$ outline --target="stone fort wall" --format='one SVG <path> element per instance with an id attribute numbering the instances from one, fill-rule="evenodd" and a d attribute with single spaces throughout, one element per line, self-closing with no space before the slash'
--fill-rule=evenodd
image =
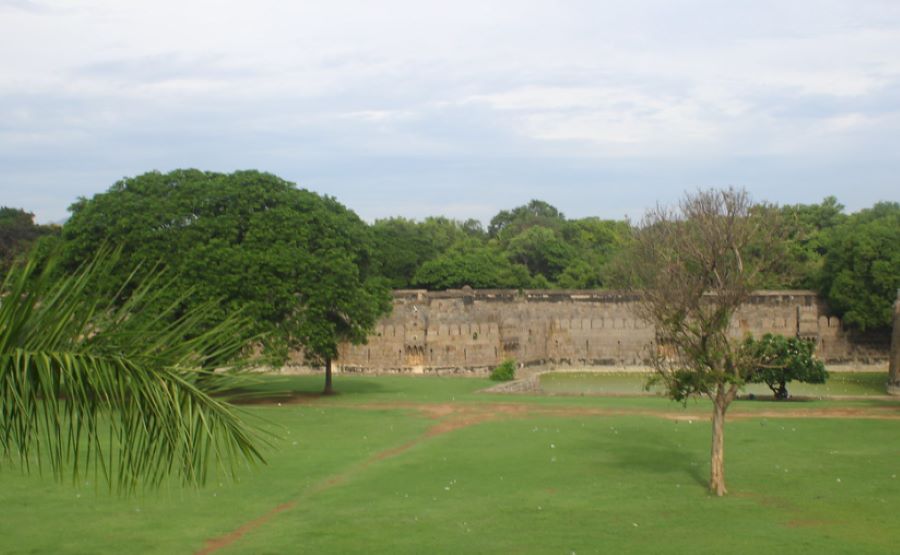
<path id="1" fill-rule="evenodd" d="M 579 367 L 641 365 L 654 335 L 653 328 L 634 316 L 636 294 L 613 291 L 539 290 L 476 290 L 466 289 L 437 292 L 418 290 L 399 290 L 394 292 L 393 312 L 382 319 L 365 345 L 342 345 L 335 364 L 340 371 L 416 373 L 484 373 L 509 357 L 525 366 Z M 844 330 L 838 318 L 829 314 L 825 305 L 812 290 L 759 291 L 736 313 L 730 332 L 737 339 L 749 332 L 758 337 L 768 332 L 807 337 L 816 341 L 818 356 L 828 362 L 882 362 L 889 357 L 889 335 L 861 334 Z"/>

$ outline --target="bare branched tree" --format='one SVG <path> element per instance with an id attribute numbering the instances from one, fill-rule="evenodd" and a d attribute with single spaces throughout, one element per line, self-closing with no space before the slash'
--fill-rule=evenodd
<path id="1" fill-rule="evenodd" d="M 727 189 L 702 191 L 686 195 L 675 208 L 658 207 L 648 212 L 637 228 L 630 260 L 630 269 L 643 296 L 638 315 L 656 328 L 656 342 L 650 357 L 656 373 L 655 381 L 664 385 L 671 398 L 682 402 L 695 395 L 707 395 L 713 403 L 710 491 L 719 496 L 726 494 L 724 471 L 724 424 L 726 411 L 756 365 L 739 340 L 728 332 L 737 308 L 749 299 L 764 273 L 774 267 L 782 235 L 775 210 L 769 205 L 753 203 L 744 190 Z"/>

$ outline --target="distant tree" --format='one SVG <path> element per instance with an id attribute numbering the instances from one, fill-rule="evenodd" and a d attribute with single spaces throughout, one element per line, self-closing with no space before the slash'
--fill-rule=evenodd
<path id="1" fill-rule="evenodd" d="M 413 276 L 422 263 L 439 255 L 437 247 L 423 231 L 421 225 L 412 220 L 397 217 L 377 221 L 372 225 L 373 243 L 373 262 L 377 273 L 387 279 L 393 288 L 404 288 L 409 287 Z"/>
<path id="2" fill-rule="evenodd" d="M 757 368 L 753 371 L 749 381 L 753 383 L 765 383 L 772 391 L 776 400 L 783 400 L 788 398 L 787 384 L 793 381 L 809 383 L 824 383 L 828 376 L 823 363 L 814 357 L 815 343 L 809 340 L 795 337 L 787 337 L 780 335 L 767 334 L 757 340 L 749 336 L 745 341 L 744 349 L 748 350 L 750 359 L 757 361 Z"/>
<path id="3" fill-rule="evenodd" d="M 482 223 L 478 220 L 473 218 L 469 218 L 461 222 L 460 227 L 465 234 L 469 237 L 479 239 L 487 239 L 487 233 L 484 228 Z"/>
<path id="4" fill-rule="evenodd" d="M 526 267 L 532 276 L 541 275 L 551 282 L 556 281 L 559 275 L 574 257 L 574 251 L 554 230 L 541 226 L 534 226 L 526 229 L 511 239 L 506 248 L 506 253 L 512 262 Z"/>
<path id="5" fill-rule="evenodd" d="M 4 272 L 12 263 L 17 256 L 27 251 L 39 237 L 58 233 L 58 226 L 39 225 L 34 223 L 34 214 L 30 213 L 18 208 L 0 207 L 0 273 Z"/>
<path id="6" fill-rule="evenodd" d="M 835 227 L 829 235 L 822 272 L 822 290 L 830 307 L 841 316 L 844 323 L 861 330 L 890 328 L 892 320 L 892 304 L 900 284 L 900 202 L 881 202 L 868 209 L 852 214 Z"/>
<path id="7" fill-rule="evenodd" d="M 210 326 L 239 310 L 253 320 L 256 332 L 266 334 L 267 351 L 284 357 L 290 349 L 303 347 L 311 360 L 331 361 L 335 352 L 331 343 L 336 338 L 355 341 L 374 323 L 373 312 L 389 307 L 387 285 L 372 278 L 370 229 L 352 212 L 332 198 L 320 196 L 270 174 L 248 171 L 224 174 L 194 170 L 179 170 L 164 174 L 153 172 L 118 182 L 105 193 L 79 200 L 71 209 L 73 214 L 62 230 L 63 245 L 71 268 L 91 258 L 101 245 L 109 244 L 123 248 L 122 273 L 141 262 L 151 265 L 159 262 L 177 277 L 177 289 L 194 291 L 185 308 L 214 299 L 220 300 L 205 313 Z M 109 290 L 109 283 L 99 288 Z"/>
<path id="8" fill-rule="evenodd" d="M 611 286 L 610 262 L 625 249 L 632 233 L 630 224 L 626 221 L 602 220 L 598 218 L 591 217 L 575 220 L 569 220 L 563 230 L 563 235 L 573 254 L 567 266 L 557 278 L 559 287 L 585 289 Z"/>
<path id="9" fill-rule="evenodd" d="M 462 243 L 440 256 L 423 264 L 419 269 L 413 279 L 414 285 L 432 290 L 441 290 L 451 288 L 459 288 L 467 285 L 474 288 L 523 288 L 531 286 L 532 282 L 526 267 L 512 263 L 501 253 L 494 248 L 472 240 L 472 242 Z"/>
<path id="10" fill-rule="evenodd" d="M 553 229 L 559 229 L 566 221 L 564 214 L 550 204 L 540 200 L 531 200 L 528 204 L 509 210 L 502 210 L 491 220 L 488 230 L 489 237 L 498 239 L 504 244 L 523 231 L 530 227 L 541 226 Z"/>
<path id="11" fill-rule="evenodd" d="M 486 241 L 486 235 L 480 223 L 476 220 L 461 222 L 442 217 L 430 217 L 421 222 L 400 218 L 392 218 L 376 221 L 372 227 L 374 241 L 372 258 L 375 272 L 389 280 L 391 287 L 398 288 L 409 287 L 417 270 L 422 264 L 443 254 L 456 244 L 475 241 L 482 242 Z"/>
<path id="12" fill-rule="evenodd" d="M 822 278 L 822 270 L 830 236 L 833 229 L 844 221 L 847 217 L 843 212 L 844 207 L 832 196 L 828 196 L 820 204 L 801 204 L 782 206 L 781 212 L 786 231 L 786 238 L 781 266 L 764 284 L 768 287 L 784 287 L 812 289 L 818 289 Z"/>
<path id="13" fill-rule="evenodd" d="M 767 243 L 776 245 L 782 238 L 775 209 L 761 205 L 754 205 L 744 191 L 730 189 L 702 191 L 685 196 L 675 209 L 657 208 L 648 212 L 636 231 L 629 260 L 631 271 L 641 289 L 642 301 L 638 306 L 639 315 L 655 327 L 657 348 L 651 355 L 656 381 L 663 384 L 671 398 L 682 402 L 695 395 L 706 395 L 713 403 L 710 491 L 719 496 L 726 494 L 724 467 L 724 427 L 726 411 L 739 390 L 758 366 L 758 361 L 729 334 L 729 327 L 735 312 L 750 296 L 763 274 L 772 266 L 775 249 L 759 248 Z"/>
<path id="14" fill-rule="evenodd" d="M 443 253 L 459 243 L 469 243 L 473 241 L 483 242 L 486 236 L 477 221 L 470 220 L 462 222 L 444 217 L 436 217 L 432 216 L 424 219 L 419 225 L 422 233 L 427 239 L 436 253 Z"/>
<path id="15" fill-rule="evenodd" d="M 603 267 L 600 263 L 578 258 L 576 258 L 569 263 L 558 277 L 556 282 L 559 287 L 566 289 L 593 289 L 600 288 L 605 285 L 605 281 L 603 273 Z"/>

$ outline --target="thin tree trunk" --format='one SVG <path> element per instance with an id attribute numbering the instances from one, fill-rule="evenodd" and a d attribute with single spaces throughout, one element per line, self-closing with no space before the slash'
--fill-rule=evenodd
<path id="1" fill-rule="evenodd" d="M 776 395 L 776 400 L 786 400 L 788 397 L 788 392 L 786 388 L 786 382 L 782 379 L 779 383 L 779 388 Z"/>
<path id="2" fill-rule="evenodd" d="M 334 393 L 332 385 L 332 362 L 331 358 L 325 358 L 325 384 L 323 392 L 323 395 L 331 395 Z"/>
<path id="3" fill-rule="evenodd" d="M 900 289 L 897 290 L 897 299 L 893 306 L 893 324 L 889 365 L 888 394 L 900 395 Z"/>
<path id="4" fill-rule="evenodd" d="M 725 484 L 724 463 L 724 432 L 725 414 L 728 405 L 724 388 L 721 384 L 717 389 L 714 401 L 714 408 L 712 426 L 711 469 L 709 488 L 710 492 L 718 496 L 726 495 L 727 491 Z"/>

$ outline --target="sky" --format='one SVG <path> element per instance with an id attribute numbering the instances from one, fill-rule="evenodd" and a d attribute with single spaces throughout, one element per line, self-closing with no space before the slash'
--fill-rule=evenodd
<path id="1" fill-rule="evenodd" d="M 756 199 L 785 204 L 818 202 L 832 194 L 852 212 L 900 195 L 900 0 L 810 0 L 450 1 L 95 0 L 0 0 L 0 205 L 26 208 L 42 223 L 65 220 L 71 202 L 102 192 L 123 177 L 187 167 L 226 172 L 249 168 L 267 171 L 318 193 L 332 195 L 366 219 L 439 215 L 488 222 L 493 215 L 536 198 L 552 203 L 569 217 L 638 218 L 652 205 L 672 203 L 686 192 L 709 187 L 743 187 Z"/>

